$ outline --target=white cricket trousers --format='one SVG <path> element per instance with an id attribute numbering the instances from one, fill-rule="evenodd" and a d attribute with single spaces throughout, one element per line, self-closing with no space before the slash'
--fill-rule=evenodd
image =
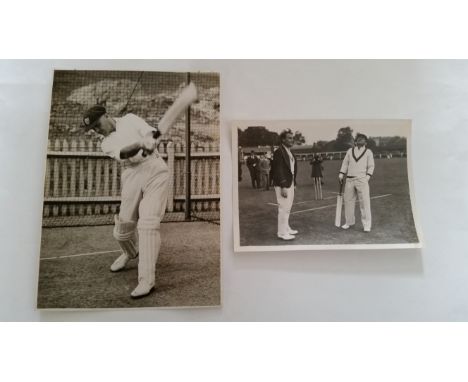
<path id="1" fill-rule="evenodd" d="M 346 225 L 355 225 L 355 208 L 356 198 L 358 198 L 361 214 L 362 225 L 364 229 L 371 229 L 371 213 L 370 196 L 368 180 L 365 178 L 347 178 L 345 188 L 344 195 L 345 217 Z"/>
<path id="2" fill-rule="evenodd" d="M 288 234 L 291 229 L 289 225 L 289 218 L 294 198 L 294 185 L 292 185 L 287 189 L 287 196 L 286 198 L 281 195 L 281 187 L 274 186 L 277 199 L 278 207 L 278 228 L 277 235 L 284 235 Z"/>
<path id="3" fill-rule="evenodd" d="M 168 193 L 168 181 L 169 177 L 168 168 L 163 159 L 159 155 L 155 155 L 141 163 L 127 168 L 122 172 L 122 198 L 119 216 L 120 221 L 127 222 L 137 222 L 138 235 L 139 239 L 139 252 L 138 277 L 139 281 L 147 284 L 153 286 L 155 282 L 155 269 L 161 243 L 160 234 L 160 223 L 163 218 L 166 208 Z"/>

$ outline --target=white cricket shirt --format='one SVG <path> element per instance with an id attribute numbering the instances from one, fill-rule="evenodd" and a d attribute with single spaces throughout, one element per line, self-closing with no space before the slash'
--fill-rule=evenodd
<path id="1" fill-rule="evenodd" d="M 115 118 L 116 124 L 116 130 L 106 137 L 105 137 L 101 143 L 101 148 L 104 153 L 112 158 L 124 163 L 126 162 L 137 163 L 147 160 L 150 156 L 142 157 L 142 150 L 140 150 L 137 155 L 127 159 L 120 159 L 120 151 L 125 147 L 138 142 L 150 131 L 155 131 L 156 129 L 152 127 L 141 118 L 133 114 L 130 113 L 121 118 Z M 154 153 L 158 153 L 156 149 Z"/>
<path id="2" fill-rule="evenodd" d="M 372 176 L 374 171 L 375 166 L 373 154 L 371 150 L 364 146 L 360 149 L 356 146 L 347 151 L 346 155 L 341 166 L 340 173 L 345 174 L 350 177 L 363 178 L 367 175 Z"/>

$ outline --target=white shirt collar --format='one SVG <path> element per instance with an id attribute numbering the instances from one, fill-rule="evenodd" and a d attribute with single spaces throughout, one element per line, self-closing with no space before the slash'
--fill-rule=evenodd
<path id="1" fill-rule="evenodd" d="M 356 145 L 357 146 L 354 146 L 355 151 L 359 152 L 360 153 L 366 149 L 366 146 L 365 145 L 360 148 Z"/>

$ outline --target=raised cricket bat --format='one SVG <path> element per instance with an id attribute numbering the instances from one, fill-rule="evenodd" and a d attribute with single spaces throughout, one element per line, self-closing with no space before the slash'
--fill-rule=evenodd
<path id="1" fill-rule="evenodd" d="M 181 113 L 194 102 L 198 99 L 197 89 L 192 82 L 183 89 L 175 101 L 167 110 L 159 122 L 157 131 L 155 130 L 153 134 L 153 138 L 156 139 L 167 131 L 175 122 Z M 144 150 L 142 155 L 145 157 L 152 152 Z"/>
<path id="2" fill-rule="evenodd" d="M 335 219 L 335 225 L 336 227 L 340 227 L 341 225 L 341 219 L 343 200 L 343 188 L 345 183 L 343 179 L 340 183 L 340 187 L 338 196 L 337 197 L 337 201 Z"/>
<path id="3" fill-rule="evenodd" d="M 196 101 L 198 96 L 197 89 L 193 83 L 191 83 L 185 87 L 175 101 L 169 108 L 165 113 L 161 119 L 158 124 L 158 129 L 162 135 L 172 126 L 182 112 L 195 101 Z"/>

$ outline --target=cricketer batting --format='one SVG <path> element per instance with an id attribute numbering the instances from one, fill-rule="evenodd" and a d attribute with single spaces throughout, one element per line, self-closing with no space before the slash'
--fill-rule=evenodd
<path id="1" fill-rule="evenodd" d="M 96 104 L 85 113 L 83 120 L 86 129 L 91 129 L 104 136 L 101 146 L 102 151 L 109 156 L 122 163 L 121 186 L 122 184 L 120 213 L 115 216 L 115 224 L 113 234 L 122 251 L 121 255 L 114 261 L 110 268 L 114 272 L 122 270 L 130 260 L 139 256 L 138 267 L 138 285 L 131 293 L 131 297 L 136 298 L 146 296 L 154 289 L 155 281 L 155 268 L 161 245 L 160 224 L 165 212 L 168 192 L 168 167 L 157 151 L 154 135 L 157 130 L 149 125 L 141 118 L 133 114 L 128 114 L 121 118 L 113 118 L 107 114 L 105 107 Z M 139 238 L 139 247 L 138 252 L 135 246 L 135 229 L 137 229 Z"/>

